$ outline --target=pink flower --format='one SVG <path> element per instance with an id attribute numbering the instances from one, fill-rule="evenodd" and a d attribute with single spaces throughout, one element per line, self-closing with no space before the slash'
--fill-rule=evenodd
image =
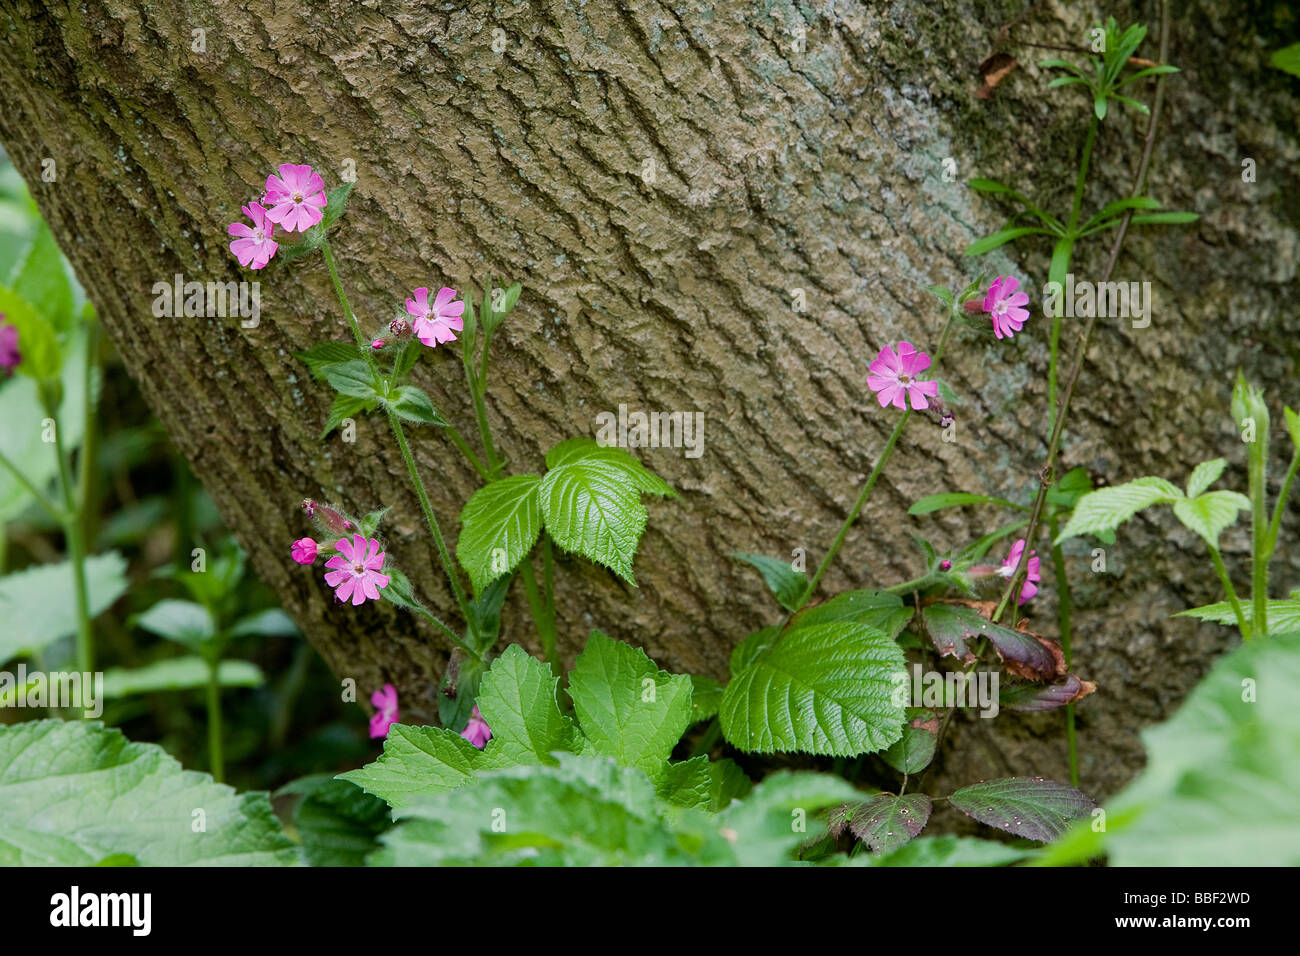
<path id="1" fill-rule="evenodd" d="M 1022 605 L 1035 596 L 1038 591 L 1037 583 L 1041 582 L 1040 561 L 1035 551 L 1031 551 L 1027 566 L 1027 577 L 1022 589 L 1019 601 Z M 1023 538 L 1013 544 L 1006 558 L 996 573 L 1001 576 L 1009 578 L 1013 576 L 1018 566 L 1026 544 Z"/>
<path id="2" fill-rule="evenodd" d="M 482 750 L 492 735 L 489 725 L 482 717 L 477 705 L 473 705 L 471 717 L 460 735 L 478 749 Z"/>
<path id="3" fill-rule="evenodd" d="M 272 206 L 266 216 L 273 222 L 282 226 L 287 232 L 304 231 L 322 221 L 322 210 L 327 204 L 323 180 L 309 165 L 284 164 L 278 167 L 279 177 L 273 174 L 267 177 L 264 201 Z"/>
<path id="4" fill-rule="evenodd" d="M 350 542 L 347 538 L 340 538 L 335 545 L 338 554 L 328 560 L 325 566 L 332 569 L 325 574 L 326 584 L 336 589 L 335 595 L 338 600 L 346 602 L 350 599 L 353 606 L 359 606 L 367 600 L 379 600 L 378 589 L 388 586 L 390 578 L 381 573 L 385 557 L 378 541 L 372 538 L 368 541 L 359 534 L 355 534 Z"/>
<path id="5" fill-rule="evenodd" d="M 1029 297 L 1025 292 L 1017 291 L 1019 284 L 1017 279 L 1011 276 L 995 278 L 989 288 L 983 301 L 983 311 L 990 313 L 996 338 L 1013 337 L 1015 333 L 1021 331 L 1024 322 L 1029 316 L 1029 312 L 1023 307 L 1028 303 Z"/>
<path id="6" fill-rule="evenodd" d="M 241 222 L 230 223 L 227 234 L 238 237 L 230 245 L 231 250 L 238 260 L 241 266 L 257 269 L 264 268 L 276 252 L 279 244 L 272 239 L 274 227 L 267 211 L 260 203 L 253 202 L 242 208 L 243 213 L 254 223 L 251 227 Z"/>
<path id="7" fill-rule="evenodd" d="M 371 702 L 377 711 L 370 718 L 370 738 L 382 738 L 386 737 L 391 726 L 399 722 L 398 699 L 396 688 L 390 683 L 386 683 L 383 688 L 372 693 Z"/>
<path id="8" fill-rule="evenodd" d="M 318 546 L 313 538 L 305 537 L 294 542 L 291 549 L 291 558 L 300 565 L 312 565 L 317 558 Z"/>
<path id="9" fill-rule="evenodd" d="M 441 288 L 432 304 L 428 302 L 429 288 L 422 287 L 414 290 L 413 297 L 406 300 L 406 311 L 414 317 L 413 328 L 415 334 L 425 346 L 434 347 L 441 343 L 454 341 L 456 337 L 453 332 L 463 330 L 464 301 L 453 301 L 457 294 L 456 290 L 446 287 Z"/>
<path id="10" fill-rule="evenodd" d="M 21 355 L 18 347 L 19 333 L 16 326 L 3 323 L 0 327 L 0 369 L 7 375 L 13 372 L 21 362 Z M 4 314 L 0 312 L 0 320 L 4 320 Z"/>
<path id="11" fill-rule="evenodd" d="M 370 346 L 373 350 L 378 351 L 383 349 L 386 345 L 385 339 L 378 338 L 373 340 Z"/>
<path id="12" fill-rule="evenodd" d="M 916 351 L 909 342 L 899 342 L 897 353 L 889 346 L 883 347 L 869 367 L 868 386 L 877 393 L 879 404 L 883 407 L 891 403 L 900 410 L 906 408 L 905 396 L 910 397 L 912 409 L 925 409 L 930 406 L 925 396 L 935 397 L 938 392 L 938 383 L 934 381 L 921 381 L 915 377 L 929 367 L 931 359 L 925 353 Z"/>

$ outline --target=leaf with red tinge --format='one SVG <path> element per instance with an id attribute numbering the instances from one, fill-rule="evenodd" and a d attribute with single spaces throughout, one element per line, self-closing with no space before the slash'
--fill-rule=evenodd
<path id="1" fill-rule="evenodd" d="M 1001 706 L 1014 711 L 1033 712 L 1055 709 L 1077 701 L 1095 692 L 1096 684 L 1090 681 L 1084 681 L 1073 674 L 1068 674 L 1064 681 L 1052 685 L 1030 684 L 1017 684 L 1002 688 L 999 696 Z"/>
<path id="2" fill-rule="evenodd" d="M 976 657 L 968 642 L 973 638 L 986 637 L 1008 671 L 1030 680 L 1050 679 L 1065 674 L 1064 656 L 1056 643 L 1026 630 L 1009 628 L 992 622 L 987 618 L 993 609 L 991 602 L 944 602 L 931 605 L 924 610 L 924 619 L 934 645 L 942 656 L 953 655 L 968 664 Z"/>
<path id="3" fill-rule="evenodd" d="M 1042 842 L 1049 842 L 1061 836 L 1075 820 L 1085 817 L 1096 807 L 1095 802 L 1085 794 L 1070 785 L 1040 777 L 1011 777 L 982 782 L 958 790 L 949 797 L 950 804 L 978 821 L 1015 835 Z"/>
<path id="4" fill-rule="evenodd" d="M 931 800 L 925 794 L 913 793 L 900 796 L 882 794 L 854 808 L 851 813 L 850 828 L 856 837 L 864 841 L 873 851 L 881 853 L 889 852 L 905 844 L 920 833 L 928 821 L 932 808 Z"/>

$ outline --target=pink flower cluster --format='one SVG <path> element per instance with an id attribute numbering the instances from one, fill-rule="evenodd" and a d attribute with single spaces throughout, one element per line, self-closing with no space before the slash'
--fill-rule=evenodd
<path id="1" fill-rule="evenodd" d="M 291 549 L 292 560 L 301 565 L 312 565 L 322 553 L 332 554 L 324 564 L 328 570 L 324 577 L 328 586 L 335 589 L 336 600 L 358 606 L 369 600 L 379 600 L 379 590 L 390 584 L 390 576 L 382 573 L 386 555 L 377 539 L 366 539 L 360 534 L 354 534 L 351 539 L 340 537 L 327 553 L 313 538 L 305 537 L 293 542 Z"/>
<path id="2" fill-rule="evenodd" d="M 327 199 L 322 178 L 308 165 L 281 164 L 278 169 L 279 176 L 273 174 L 267 177 L 265 195 L 241 208 L 253 225 L 240 222 L 230 223 L 227 234 L 237 237 L 229 246 L 241 266 L 257 269 L 264 268 L 275 254 L 279 244 L 273 238 L 277 224 L 287 232 L 304 231 L 321 222 Z"/>
<path id="3" fill-rule="evenodd" d="M 1027 564 L 1027 577 L 1022 589 L 1018 603 L 1022 605 L 1034 597 L 1039 590 L 1037 585 L 1041 582 L 1041 562 L 1035 551 L 1031 551 Z M 1008 578 L 1013 576 L 1018 566 L 1027 542 L 1023 538 L 1016 541 L 1012 546 L 1002 565 L 996 572 L 1000 576 Z"/>
<path id="4" fill-rule="evenodd" d="M 987 290 L 982 307 L 984 312 L 990 314 L 996 338 L 1013 338 L 1015 333 L 1021 331 L 1024 322 L 1029 316 L 1029 312 L 1023 307 L 1030 301 L 1026 292 L 1018 291 L 1019 283 L 1016 278 L 1009 276 L 996 278 Z"/>

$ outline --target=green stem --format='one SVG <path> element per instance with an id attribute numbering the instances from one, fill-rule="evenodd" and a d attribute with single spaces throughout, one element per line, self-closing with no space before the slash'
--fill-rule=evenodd
<path id="1" fill-rule="evenodd" d="M 455 599 L 465 622 L 471 630 L 475 629 L 474 619 L 469 610 L 469 604 L 449 552 L 408 444 L 399 418 L 391 409 L 387 409 L 387 416 L 431 534 Z M 476 649 L 462 646 L 463 648 L 480 661 L 483 655 Z"/>
<path id="2" fill-rule="evenodd" d="M 97 513 L 92 500 L 97 486 L 98 470 L 96 466 L 98 449 L 97 400 L 95 393 L 95 372 L 98 366 L 98 325 L 92 321 L 87 327 L 85 363 L 83 370 L 83 434 L 78 466 L 78 489 L 77 500 L 80 511 L 84 540 L 88 543 L 94 540 L 94 523 Z"/>
<path id="3" fill-rule="evenodd" d="M 537 626 L 542 645 L 544 660 L 550 664 L 553 674 L 557 677 L 562 676 L 558 658 L 557 637 L 551 624 L 546 603 L 538 586 L 530 556 L 526 556 L 520 567 L 521 578 L 524 584 L 528 602 Z"/>
<path id="4" fill-rule="evenodd" d="M 1058 596 L 1057 617 L 1060 640 L 1067 673 L 1072 664 L 1072 650 L 1071 646 L 1072 624 L 1071 619 L 1072 599 L 1064 556 L 1060 546 L 1053 543 L 1052 556 Z M 1067 748 L 1072 785 L 1077 787 L 1079 783 L 1075 718 L 1073 704 L 1068 704 L 1066 710 Z M 1049 533 L 1055 543 L 1059 530 L 1058 518 L 1054 514 L 1049 517 Z"/>
<path id="5" fill-rule="evenodd" d="M 212 775 L 217 782 L 224 782 L 224 764 L 222 744 L 222 725 L 219 674 L 219 660 L 208 660 L 208 676 L 206 696 L 209 754 L 209 762 Z"/>
<path id="6" fill-rule="evenodd" d="M 47 415 L 54 420 L 55 452 L 58 463 L 60 488 L 62 492 L 64 517 L 63 524 L 73 574 L 77 625 L 76 640 L 76 668 L 83 673 L 93 673 L 94 652 L 85 568 L 86 548 L 82 516 L 75 499 L 75 485 L 71 472 L 70 453 L 65 449 L 62 438 L 62 426 L 57 417 L 57 409 L 47 408 Z"/>
<path id="7" fill-rule="evenodd" d="M 1251 640 L 1251 634 L 1248 630 L 1240 601 L 1226 569 L 1219 550 L 1215 546 L 1210 546 L 1209 550 L 1217 573 L 1223 586 L 1227 597 L 1233 609 L 1243 640 Z"/>
<path id="8" fill-rule="evenodd" d="M 1291 486 L 1300 466 L 1300 447 L 1293 456 L 1276 502 L 1267 538 L 1267 555 L 1270 560 L 1275 550 L 1284 508 L 1289 498 Z"/>
<path id="9" fill-rule="evenodd" d="M 487 469 L 465 440 L 453 426 L 447 425 L 446 430 L 453 443 L 459 449 L 482 479 L 489 480 L 489 473 Z"/>
<path id="10" fill-rule="evenodd" d="M 62 526 L 65 522 L 65 517 L 59 506 L 39 490 L 1 450 L 0 452 L 0 464 L 13 475 L 15 479 L 24 489 L 52 519 Z"/>
<path id="11" fill-rule="evenodd" d="M 1250 450 L 1248 464 L 1249 489 L 1252 507 L 1252 599 L 1253 607 L 1251 624 L 1254 636 L 1263 637 L 1267 635 L 1267 600 L 1269 552 L 1268 540 L 1269 532 L 1269 520 L 1266 497 L 1266 480 L 1267 434 L 1258 437 Z"/>

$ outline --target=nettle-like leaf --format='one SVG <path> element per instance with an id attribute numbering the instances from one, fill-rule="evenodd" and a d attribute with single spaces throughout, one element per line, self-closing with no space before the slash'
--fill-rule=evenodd
<path id="1" fill-rule="evenodd" d="M 837 756 L 850 756 L 882 749 L 899 740 L 903 720 L 906 677 L 902 650 L 889 634 L 876 627 L 850 620 L 795 626 L 756 655 L 728 684 L 720 704 L 719 717 L 725 738 L 740 750 L 754 752 L 800 751 Z"/>
<path id="2" fill-rule="evenodd" d="M 612 446 L 602 446 L 592 438 L 580 436 L 568 439 L 555 446 L 547 453 L 546 462 L 548 470 L 579 461 L 602 462 L 623 471 L 640 491 L 663 497 L 678 498 L 677 493 L 663 480 L 644 467 L 637 459 L 624 449 Z"/>
<path id="3" fill-rule="evenodd" d="M 481 713 L 493 731 L 493 758 L 503 758 L 511 763 L 528 764 L 554 764 L 554 751 L 577 751 L 580 747 L 577 729 L 570 718 L 560 712 L 557 697 L 558 680 L 547 665 L 528 654 L 518 645 L 511 645 L 492 665 L 481 680 L 476 701 Z"/>
<path id="4" fill-rule="evenodd" d="M 773 866 L 792 861 L 793 851 L 806 840 L 816 813 L 829 807 L 860 799 L 861 794 L 843 779 L 829 775 L 803 772 L 779 771 L 768 776 L 755 786 L 749 796 L 720 813 L 715 821 L 731 844 L 737 861 L 742 866 Z"/>
<path id="5" fill-rule="evenodd" d="M 4 623 L 0 628 L 0 664 L 20 655 L 39 652 L 58 639 L 75 633 L 77 626 L 74 572 L 70 561 L 38 565 L 0 577 L 0 618 Z M 93 618 L 108 608 L 127 590 L 126 560 L 115 551 L 86 558 L 85 568 L 89 615 Z"/>
<path id="6" fill-rule="evenodd" d="M 340 774 L 339 779 L 348 780 L 387 803 L 397 818 L 434 795 L 457 789 L 470 781 L 476 770 L 489 767 L 482 753 L 458 734 L 444 728 L 420 727 L 398 724 L 391 727 L 385 740 L 383 752 L 377 760 L 359 769 Z"/>
<path id="7" fill-rule="evenodd" d="M 556 544 L 567 551 L 580 553 L 591 560 L 606 566 L 630 583 L 635 584 L 631 564 L 647 521 L 647 513 L 640 499 L 640 489 L 624 469 L 602 461 L 579 459 L 548 470 L 537 489 L 544 526 Z"/>
<path id="8" fill-rule="evenodd" d="M 347 782 L 322 774 L 299 779 L 279 790 L 275 796 L 298 795 L 300 799 L 294 809 L 293 819 L 307 862 L 314 866 L 362 866 L 369 855 L 378 848 L 378 836 L 391 825 L 390 813 L 385 803 Z"/>
<path id="9" fill-rule="evenodd" d="M 641 651 L 594 630 L 585 649 L 579 656 L 569 676 L 569 691 L 582 730 L 595 753 L 615 758 L 623 766 L 637 767 L 653 778 L 661 774 L 674 746 L 692 722 L 692 678 L 662 671 Z"/>
<path id="10" fill-rule="evenodd" d="M 781 606 L 792 612 L 798 609 L 798 603 L 807 589 L 808 579 L 804 572 L 795 570 L 789 562 L 760 555 L 738 552 L 732 556 L 749 564 L 759 571 L 772 594 Z"/>
<path id="11" fill-rule="evenodd" d="M 1086 817 L 1096 806 L 1091 798 L 1070 785 L 1040 777 L 1009 777 L 983 782 L 959 789 L 948 798 L 951 805 L 982 823 L 1031 840 L 1049 842 L 1061 836 L 1075 820 Z"/>
<path id="12" fill-rule="evenodd" d="M 157 745 L 132 743 L 118 731 L 93 722 L 41 720 L 0 728 L 0 865 L 93 865 L 112 856 L 131 856 L 141 865 L 164 866 L 197 865 L 291 865 L 299 859 L 296 849 L 282 833 L 265 792 L 238 794 L 204 774 L 188 771 Z M 202 809 L 204 829 L 195 829 L 195 812 Z"/>
<path id="13" fill-rule="evenodd" d="M 1218 458 L 1198 464 L 1189 476 L 1186 487 L 1187 498 L 1193 499 L 1200 495 L 1219 479 L 1227 464 L 1226 459 Z"/>
<path id="14" fill-rule="evenodd" d="M 1223 530 L 1236 523 L 1238 512 L 1251 510 L 1251 502 L 1245 495 L 1227 490 L 1204 492 L 1195 498 L 1178 500 L 1173 503 L 1174 514 L 1184 526 L 1198 535 L 1212 547 L 1217 548 L 1219 537 Z"/>
<path id="15" fill-rule="evenodd" d="M 1267 601 L 1267 626 L 1269 635 L 1300 631 L 1300 600 L 1292 599 L 1279 599 Z M 1235 627 L 1237 622 L 1232 605 L 1227 601 L 1190 609 L 1176 613 L 1175 617 L 1191 617 L 1200 620 Z M 1253 618 L 1253 602 L 1245 601 L 1241 603 L 1241 611 L 1246 625 L 1250 625 Z"/>
<path id="16" fill-rule="evenodd" d="M 716 715 L 724 690 L 724 686 L 714 679 L 699 675 L 691 675 L 692 687 L 692 723 L 698 723 Z"/>
<path id="17" fill-rule="evenodd" d="M 539 477 L 535 475 L 518 475 L 493 481 L 478 490 L 470 497 L 461 513 L 462 528 L 456 550 L 458 559 L 468 574 L 476 592 L 482 591 L 490 582 L 514 570 L 533 548 L 541 532 L 542 514 L 538 498 Z"/>
<path id="18" fill-rule="evenodd" d="M 1184 497 L 1182 491 L 1163 478 L 1144 477 L 1121 485 L 1099 489 L 1085 495 L 1079 499 L 1066 526 L 1056 539 L 1057 543 L 1082 534 L 1112 531 L 1139 511 L 1156 504 L 1172 503 Z"/>
<path id="19" fill-rule="evenodd" d="M 1130 812 L 1134 818 L 1126 827 L 1109 826 L 1104 842 L 1111 866 L 1300 866 L 1300 740 L 1300 694 L 1300 632 L 1253 640 L 1219 659 L 1170 720 L 1141 732 L 1147 755 L 1146 767 L 1134 782 L 1106 805 L 1111 822 Z"/>
<path id="20" fill-rule="evenodd" d="M 932 809 L 931 799 L 922 793 L 904 794 L 905 795 L 882 794 L 850 808 L 847 815 L 849 828 L 858 839 L 864 842 L 875 852 L 886 853 L 899 848 L 919 834 L 928 822 Z"/>
<path id="21" fill-rule="evenodd" d="M 904 605 L 898 596 L 890 593 L 867 590 L 856 590 L 842 593 L 830 600 L 804 609 L 791 619 L 790 629 L 818 624 L 841 622 L 862 624 L 876 629 L 893 639 L 904 629 L 913 615 L 912 609 Z"/>

